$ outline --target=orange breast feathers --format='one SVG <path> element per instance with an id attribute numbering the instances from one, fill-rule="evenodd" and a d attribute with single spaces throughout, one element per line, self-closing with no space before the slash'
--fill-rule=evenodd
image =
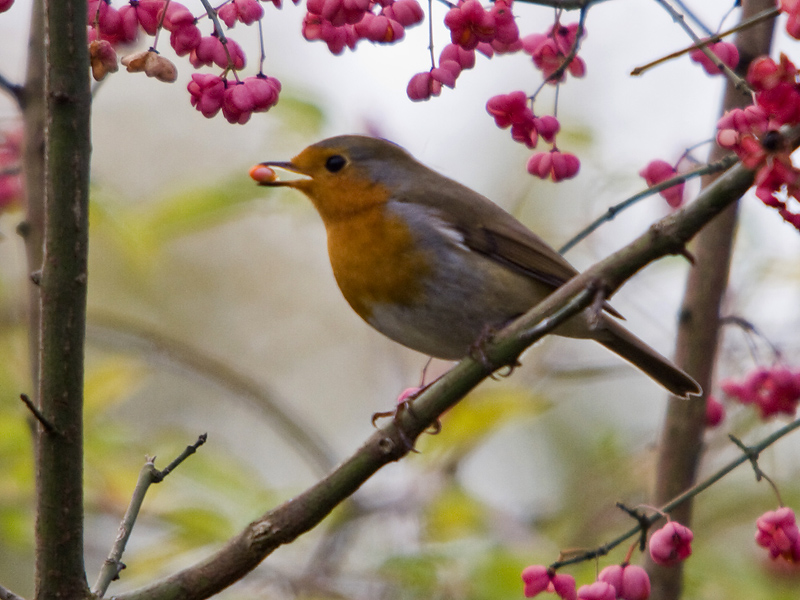
<path id="1" fill-rule="evenodd" d="M 354 310 L 365 320 L 369 320 L 374 303 L 384 303 L 407 306 L 423 301 L 424 283 L 432 269 L 429 255 L 419 249 L 406 223 L 399 217 L 389 214 L 385 204 L 379 204 L 341 219 L 326 223 L 329 255 L 334 275 L 342 293 Z"/>
<path id="2" fill-rule="evenodd" d="M 432 270 L 428 253 L 418 247 L 406 221 L 389 210 L 390 195 L 387 187 L 359 173 L 345 178 L 323 171 L 316 172 L 313 178 L 294 181 L 291 185 L 309 197 L 321 216 L 327 232 L 329 256 L 335 278 L 342 293 L 353 309 L 365 320 L 369 320 L 374 303 L 388 303 L 407 306 L 422 300 L 425 280 Z"/>

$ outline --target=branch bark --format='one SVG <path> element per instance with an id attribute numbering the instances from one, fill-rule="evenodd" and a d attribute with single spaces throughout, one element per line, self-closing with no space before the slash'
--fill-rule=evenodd
<path id="1" fill-rule="evenodd" d="M 734 203 L 708 225 L 697 237 L 691 250 L 695 258 L 695 267 L 690 271 L 681 310 L 675 356 L 676 364 L 697 380 L 708 395 L 711 388 L 720 327 L 720 311 L 727 285 L 738 212 L 738 203 Z M 694 485 L 703 448 L 702 440 L 705 420 L 705 398 L 695 401 L 670 398 L 661 437 L 653 503 L 659 506 Z M 751 61 L 758 56 L 769 53 L 774 22 L 770 20 L 739 32 L 734 40 L 741 56 L 737 73 L 743 78 Z M 660 567 L 649 561 L 647 567 L 652 584 L 651 600 L 673 600 L 680 597 L 682 590 L 682 565 L 668 568 Z M 721 112 L 748 105 L 753 101 L 728 82 Z M 771 0 L 744 0 L 741 21 L 746 20 L 775 5 Z M 686 502 L 672 513 L 673 518 L 685 525 L 690 526 L 693 502 Z M 719 160 L 726 152 L 715 145 L 709 158 L 710 162 Z M 711 185 L 715 178 L 711 175 L 703 178 L 703 187 Z"/>
<path id="2" fill-rule="evenodd" d="M 83 456 L 82 441 L 83 361 L 87 279 L 89 158 L 90 154 L 90 108 L 89 63 L 85 21 L 87 8 L 85 0 L 46 0 L 44 5 L 45 57 L 45 156 L 44 251 L 41 280 L 41 321 L 39 341 L 39 410 L 55 430 L 51 432 L 39 427 L 36 439 L 36 598 L 40 600 L 59 598 L 78 599 L 89 595 L 83 563 Z"/>

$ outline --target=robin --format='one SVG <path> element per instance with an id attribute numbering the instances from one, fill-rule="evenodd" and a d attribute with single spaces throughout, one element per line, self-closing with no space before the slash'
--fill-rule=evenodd
<path id="1" fill-rule="evenodd" d="M 293 188 L 307 195 L 319 213 L 326 228 L 329 257 L 336 281 L 347 302 L 368 324 L 398 343 L 433 357 L 455 361 L 467 355 L 490 329 L 500 327 L 531 308 L 579 272 L 556 251 L 488 198 L 424 166 L 399 146 L 386 140 L 363 136 L 347 135 L 327 139 L 306 148 L 289 162 L 266 162 L 251 168 L 251 176 L 264 186 Z M 584 311 L 555 329 L 556 335 L 593 339 L 630 362 L 677 396 L 700 395 L 701 389 L 694 380 L 612 318 L 619 315 L 608 305 L 599 319 Z M 272 166 L 300 175 L 293 180 L 278 180 Z"/>

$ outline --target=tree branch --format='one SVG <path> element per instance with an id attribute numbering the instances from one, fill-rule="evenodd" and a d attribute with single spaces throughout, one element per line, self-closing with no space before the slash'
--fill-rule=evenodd
<path id="1" fill-rule="evenodd" d="M 617 215 L 631 206 L 648 197 L 678 184 L 696 177 L 723 171 L 734 165 L 738 159 L 733 155 L 729 155 L 719 161 L 701 166 L 692 171 L 675 176 L 648 188 L 634 195 L 623 201 L 608 208 L 606 212 L 579 232 L 558 249 L 561 254 L 566 253 L 605 223 L 614 219 Z"/>
<path id="2" fill-rule="evenodd" d="M 47 0 L 45 7 L 46 38 L 45 81 L 46 114 L 45 143 L 45 235 L 41 285 L 41 311 L 38 407 L 46 420 L 54 426 L 57 435 L 40 430 L 36 438 L 36 599 L 43 600 L 58 598 L 78 599 L 89 595 L 83 560 L 83 452 L 82 444 L 83 360 L 87 278 L 88 194 L 90 146 L 90 99 L 88 47 L 85 22 L 86 0 Z"/>
<path id="3" fill-rule="evenodd" d="M 696 380 L 707 393 L 711 388 L 720 328 L 720 308 L 727 284 L 737 218 L 737 205 L 733 204 L 698 236 L 691 250 L 695 258 L 695 267 L 690 271 L 680 315 L 675 357 L 677 364 Z M 705 427 L 705 401 L 688 402 L 672 397 L 668 403 L 660 444 L 653 504 L 659 505 L 693 485 L 702 452 L 702 438 Z M 773 22 L 764 22 L 736 34 L 735 42 L 740 54 L 739 74 L 744 75 L 751 60 L 762 54 L 768 54 L 771 42 Z M 682 565 L 666 568 L 648 561 L 647 567 L 652 583 L 652 600 L 675 600 L 680 596 L 682 585 Z M 751 102 L 729 81 L 727 85 L 722 111 L 744 106 Z M 748 0 L 743 3 L 741 20 L 745 21 L 775 4 L 769 0 Z M 692 503 L 687 501 L 673 516 L 687 527 L 691 525 Z M 712 163 L 727 152 L 715 145 L 709 159 Z M 716 186 L 711 175 L 702 180 L 704 186 Z"/>
<path id="4" fill-rule="evenodd" d="M 146 494 L 151 485 L 162 482 L 181 462 L 196 452 L 198 448 L 206 442 L 207 434 L 202 434 L 194 444 L 187 446 L 183 452 L 164 469 L 160 471 L 155 468 L 155 457 L 148 458 L 140 471 L 138 479 L 130 502 L 120 525 L 117 537 L 109 555 L 104 562 L 92 591 L 95 596 L 102 598 L 110 585 L 111 581 L 118 579 L 120 571 L 126 567 L 121 560 Z"/>
<path id="5" fill-rule="evenodd" d="M 414 440 L 442 414 L 489 375 L 482 363 L 466 357 L 413 401 L 413 411 L 402 411 L 395 420 L 373 434 L 360 449 L 329 475 L 314 486 L 253 522 L 218 551 L 201 562 L 141 589 L 115 596 L 116 600 L 195 599 L 206 598 L 230 585 L 254 568 L 273 551 L 314 527 L 343 500 L 353 493 L 378 469 L 408 453 Z M 740 197 L 752 184 L 754 173 L 737 164 L 722 176 L 692 203 L 658 222 L 635 241 L 567 283 L 530 311 L 501 331 L 485 346 L 486 359 L 496 367 L 514 363 L 521 352 L 548 331 L 592 303 L 598 289 L 610 295 L 630 277 L 649 263 L 668 254 L 680 253 L 684 246 L 703 226 Z M 798 134 L 793 131 L 791 143 L 797 146 Z"/>

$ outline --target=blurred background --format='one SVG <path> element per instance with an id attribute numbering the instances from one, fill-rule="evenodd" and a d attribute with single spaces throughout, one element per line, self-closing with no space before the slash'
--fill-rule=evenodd
<path id="1" fill-rule="evenodd" d="M 712 137 L 723 84 L 684 57 L 632 78 L 630 70 L 689 44 L 683 33 L 656 4 L 619 0 L 592 8 L 581 53 L 588 67 L 584 80 L 569 79 L 559 92 L 560 148 L 581 157 L 580 176 L 557 185 L 533 178 L 524 171 L 530 151 L 513 142 L 484 110 L 488 97 L 521 89 L 532 92 L 542 80 L 526 55 L 483 57 L 438 99 L 412 104 L 404 93 L 410 76 L 429 68 L 427 24 L 408 31 L 405 41 L 391 48 L 361 43 L 356 51 L 333 57 L 322 42 L 308 43 L 300 37 L 302 6 L 265 7 L 266 74 L 282 80 L 280 104 L 242 126 L 203 117 L 190 106 L 186 84 L 194 70 L 164 44 L 158 48 L 180 68 L 173 86 L 122 70 L 98 87 L 94 102 L 89 306 L 86 387 L 87 572 L 92 583 L 110 547 L 145 455 L 156 455 L 161 468 L 204 431 L 210 442 L 149 494 L 124 560 L 128 567 L 109 592 L 132 589 L 206 556 L 250 521 L 308 486 L 361 444 L 372 431 L 371 414 L 392 408 L 399 391 L 417 384 L 427 358 L 392 343 L 361 322 L 341 297 L 328 266 L 324 229 L 310 203 L 297 192 L 259 188 L 246 176 L 249 166 L 265 160 L 288 160 L 311 142 L 341 133 L 370 133 L 397 141 L 423 162 L 500 203 L 557 248 L 603 211 L 645 187 L 637 172 L 655 157 L 674 162 L 688 147 Z M 522 368 L 503 381 L 489 381 L 445 416 L 442 434 L 421 439 L 418 453 L 385 468 L 317 530 L 278 552 L 222 597 L 493 598 L 521 598 L 519 573 L 526 564 L 553 562 L 561 549 L 598 546 L 632 525 L 614 505 L 646 503 L 666 396 L 657 385 L 594 343 L 549 338 L 524 354 Z M 22 240 L 14 232 L 24 213 L 13 207 L 0 214 L 0 583 L 20 594 L 31 594 L 33 477 L 29 426 L 18 394 L 30 391 L 27 338 L 27 270 Z M 698 499 L 693 558 L 687 563 L 688 598 L 796 598 L 799 572 L 779 570 L 752 541 L 755 517 L 777 505 L 772 492 L 743 467 Z M 752 321 L 795 367 L 800 361 L 800 237 L 754 197 L 744 199 L 727 311 Z M 633 331 L 666 354 L 671 354 L 687 262 L 670 257 L 638 274 L 613 300 Z M 621 247 L 671 209 L 654 196 L 604 226 L 566 256 L 581 269 Z M 754 441 L 777 423 L 760 424 L 750 411 L 729 404 L 726 422 L 709 432 L 704 474 L 735 455 L 726 433 Z M 19 0 L 0 20 L 0 72 L 10 81 L 23 82 L 29 2 Z M 778 480 L 785 504 L 800 506 L 800 442 L 788 438 L 764 454 L 760 465 Z M 762 341 L 755 356 L 742 330 L 728 330 L 717 375 L 738 376 L 773 359 Z M 518 4 L 515 9 L 522 34 L 545 31 L 553 22 L 552 9 Z M 238 25 L 231 33 L 248 55 L 247 75 L 255 74 L 258 52 L 257 30 Z M 715 29 L 730 3 L 708 0 L 692 7 Z M 13 131 L 18 113 L 7 95 L 0 95 L 0 128 Z M 450 40 L 441 24 L 446 7 L 434 6 L 434 44 L 440 49 Z M 537 100 L 536 113 L 553 113 L 554 92 L 548 88 Z M 595 564 L 571 569 L 582 584 L 594 578 Z M 777 47 L 798 59 L 796 45 L 779 33 Z M 450 364 L 435 361 L 429 374 L 442 373 Z M 622 561 L 623 547 L 599 566 Z M 200 3 L 185 2 L 198 15 Z"/>

